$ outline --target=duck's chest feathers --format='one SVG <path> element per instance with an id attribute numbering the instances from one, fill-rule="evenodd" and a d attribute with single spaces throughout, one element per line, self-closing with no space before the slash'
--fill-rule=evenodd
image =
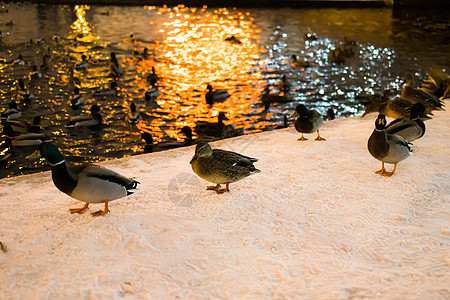
<path id="1" fill-rule="evenodd" d="M 387 142 L 385 132 L 383 131 L 374 130 L 368 141 L 368 147 L 370 154 L 374 157 L 378 159 L 382 159 L 388 155 L 390 146 Z"/>
<path id="2" fill-rule="evenodd" d="M 312 119 L 300 117 L 296 120 L 295 125 L 295 127 L 297 131 L 304 133 L 312 133 L 316 131 L 317 123 L 318 122 L 314 122 Z"/>
<path id="3" fill-rule="evenodd" d="M 71 194 L 77 185 L 77 179 L 72 176 L 68 171 L 66 163 L 63 161 L 58 164 L 52 166 L 51 171 L 52 169 L 52 178 L 55 185 L 59 190 L 69 195 Z"/>

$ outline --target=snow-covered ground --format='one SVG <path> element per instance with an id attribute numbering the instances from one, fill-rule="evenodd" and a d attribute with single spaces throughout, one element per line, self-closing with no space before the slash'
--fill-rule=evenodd
<path id="1" fill-rule="evenodd" d="M 189 162 L 194 152 L 194 147 L 131 157 L 101 164 L 140 181 L 140 192 L 110 203 L 110 213 L 103 217 L 92 217 L 89 213 L 72 215 L 67 210 L 83 204 L 56 190 L 49 172 L 0 180 L 0 241 L 7 245 L 8 252 L 0 254 L 0 299 L 175 299 L 346 299 L 363 298 L 406 299 L 450 299 L 450 111 L 444 112 L 436 112 L 434 119 L 426 122 L 427 132 L 423 138 L 414 142 L 414 154 L 399 164 L 396 174 L 389 179 L 373 173 L 382 166 L 367 151 L 367 141 L 373 129 L 376 115 L 325 122 L 320 134 L 328 140 L 321 142 L 314 141 L 315 135 L 306 135 L 311 140 L 298 142 L 299 134 L 292 128 L 239 137 L 212 143 L 212 147 L 236 151 L 260 159 L 255 165 L 262 172 L 230 185 L 231 192 L 221 195 L 205 190 L 208 183 L 197 177 L 192 171 Z M 103 205 L 91 205 L 91 211 L 103 209 Z"/>

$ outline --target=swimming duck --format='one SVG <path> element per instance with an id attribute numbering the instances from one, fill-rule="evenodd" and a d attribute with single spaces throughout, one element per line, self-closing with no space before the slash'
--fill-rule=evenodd
<path id="1" fill-rule="evenodd" d="M 13 61 L 13 64 L 17 66 L 21 66 L 25 65 L 25 60 L 24 62 L 23 58 L 21 54 L 19 54 L 17 59 Z"/>
<path id="2" fill-rule="evenodd" d="M 237 38 L 233 35 L 227 38 L 225 38 L 225 41 L 227 41 L 233 44 L 242 44 L 242 42 Z"/>
<path id="3" fill-rule="evenodd" d="M 414 79 L 411 74 L 407 74 L 405 78 L 406 84 L 401 93 L 401 97 L 409 100 L 414 103 L 422 103 L 426 107 L 428 112 L 432 110 L 443 110 L 443 102 L 439 100 L 436 96 L 432 94 L 414 87 Z"/>
<path id="4" fill-rule="evenodd" d="M 271 94 L 270 91 L 270 87 L 266 86 L 260 98 L 262 103 L 263 103 L 266 108 L 271 104 L 274 103 L 283 103 L 292 102 L 293 100 L 292 98 L 283 93 L 277 94 Z"/>
<path id="5" fill-rule="evenodd" d="M 16 120 L 21 118 L 22 114 L 18 108 L 17 104 L 15 101 L 11 101 L 8 105 L 8 109 L 2 112 L 1 115 L 1 119 L 10 120 Z"/>
<path id="6" fill-rule="evenodd" d="M 75 86 L 74 89 L 74 94 L 71 98 L 70 101 L 72 109 L 75 110 L 79 109 L 85 102 L 85 101 L 84 97 L 82 97 L 77 86 Z"/>
<path id="7" fill-rule="evenodd" d="M 33 65 L 32 70 L 29 75 L 29 79 L 30 81 L 32 80 L 36 80 L 42 78 L 42 74 L 38 71 L 36 66 L 34 66 Z"/>
<path id="8" fill-rule="evenodd" d="M 167 150 L 182 147 L 189 146 L 193 144 L 193 137 L 192 130 L 189 126 L 184 126 L 179 133 L 183 133 L 186 137 L 183 142 L 175 142 L 177 141 L 172 142 L 170 141 L 154 144 L 154 140 L 151 134 L 145 131 L 140 137 L 145 141 L 144 153 L 149 153 Z"/>
<path id="9" fill-rule="evenodd" d="M 417 103 L 412 106 L 411 111 L 410 118 L 400 118 L 393 121 L 386 125 L 385 130 L 387 134 L 395 134 L 404 138 L 409 142 L 411 142 L 422 137 L 426 130 L 424 122 L 420 118 L 419 114 L 425 111 L 424 105 L 420 103 Z"/>
<path id="10" fill-rule="evenodd" d="M 154 67 L 152 65 L 152 72 L 148 74 L 146 78 L 148 82 L 150 82 L 153 86 L 157 81 L 159 79 L 157 75 Z"/>
<path id="11" fill-rule="evenodd" d="M 33 123 L 31 123 L 24 121 L 14 120 L 10 120 L 2 119 L 1 122 L 2 125 L 5 126 L 9 125 L 13 130 L 16 135 L 19 134 L 30 132 L 31 133 L 41 133 L 42 130 L 40 126 L 41 118 L 40 116 L 36 116 L 33 121 Z"/>
<path id="12" fill-rule="evenodd" d="M 156 86 L 156 81 L 152 81 L 152 87 L 146 91 L 144 95 L 145 101 L 153 101 L 157 99 L 160 95 L 160 94 L 157 84 Z"/>
<path id="13" fill-rule="evenodd" d="M 100 90 L 95 91 L 93 95 L 96 96 L 109 96 L 116 95 L 117 93 L 117 88 L 118 86 L 116 82 L 114 81 L 113 80 L 110 84 L 110 87 L 108 88 L 98 89 Z"/>
<path id="14" fill-rule="evenodd" d="M 21 77 L 18 81 L 18 84 L 19 86 L 17 90 L 17 100 L 19 101 L 23 101 L 26 103 L 30 103 L 31 99 L 34 97 L 32 93 L 26 88 L 24 82 L 22 78 Z"/>
<path id="15" fill-rule="evenodd" d="M 308 61 L 304 60 L 299 60 L 296 55 L 292 55 L 292 61 L 291 65 L 296 68 L 298 67 L 303 68 L 309 67 L 310 65 L 310 63 Z"/>
<path id="16" fill-rule="evenodd" d="M 75 69 L 79 70 L 83 70 L 87 68 L 88 67 L 88 63 L 86 55 L 83 54 L 81 58 L 82 60 L 77 62 L 75 65 Z"/>
<path id="17" fill-rule="evenodd" d="M 6 139 L 9 140 L 6 144 L 16 147 L 23 147 L 40 145 L 43 142 L 40 140 L 46 136 L 42 133 L 25 133 L 17 135 L 15 133 L 13 129 L 10 125 L 6 125 L 3 129 L 4 134 L 6 135 Z"/>
<path id="18" fill-rule="evenodd" d="M 87 127 L 93 129 L 97 129 L 101 127 L 103 122 L 103 118 L 99 112 L 100 110 L 100 106 L 93 104 L 90 109 L 91 115 L 89 116 L 79 116 L 72 118 L 72 119 L 66 126 L 67 128 L 80 127 Z"/>
<path id="19" fill-rule="evenodd" d="M 121 76 L 122 74 L 122 67 L 118 62 L 116 55 L 113 51 L 110 55 L 111 57 L 109 64 L 109 71 L 111 76 L 116 77 Z"/>
<path id="20" fill-rule="evenodd" d="M 51 169 L 53 182 L 58 189 L 71 197 L 86 203 L 82 208 L 69 209 L 71 213 L 84 213 L 88 208 L 90 203 L 104 203 L 104 210 L 100 210 L 91 214 L 94 216 L 101 216 L 107 214 L 109 210 L 108 206 L 109 202 L 132 194 L 137 191 L 136 188 L 139 182 L 133 179 L 128 178 L 113 171 L 96 165 L 74 166 L 68 165 L 58 148 L 50 141 L 44 141 L 40 146 L 28 159 L 37 159 L 41 157 L 45 158 L 51 165 Z"/>
<path id="21" fill-rule="evenodd" d="M 294 112 L 289 118 L 297 117 L 295 123 L 295 127 L 298 132 L 302 133 L 302 137 L 297 140 L 304 141 L 308 139 L 303 136 L 304 133 L 313 133 L 317 130 L 317 137 L 315 140 L 319 141 L 326 140 L 320 136 L 319 130 L 323 123 L 323 119 L 321 115 L 317 111 L 313 109 L 309 111 L 304 104 L 298 104 Z"/>
<path id="22" fill-rule="evenodd" d="M 208 82 L 207 87 L 207 92 L 205 96 L 205 99 L 208 105 L 212 106 L 215 102 L 222 102 L 226 100 L 227 98 L 231 96 L 227 91 L 226 89 L 217 89 L 213 91 L 213 89 L 212 87 Z"/>
<path id="23" fill-rule="evenodd" d="M 131 103 L 130 107 L 130 111 L 125 118 L 128 122 L 136 124 L 137 123 L 142 120 L 143 120 L 142 116 L 138 110 L 137 112 L 137 108 L 135 104 L 133 103 Z"/>
<path id="24" fill-rule="evenodd" d="M 378 112 L 383 114 L 388 117 L 395 119 L 402 118 L 409 118 L 411 113 L 411 109 L 414 104 L 410 101 L 403 98 L 399 97 L 392 100 L 384 102 L 374 102 L 367 105 L 365 111 L 361 117 L 363 117 L 368 114 L 374 112 Z M 419 114 L 422 119 L 430 119 L 426 111 Z M 431 115 L 433 113 L 428 113 Z"/>
<path id="25" fill-rule="evenodd" d="M 227 138 L 237 136 L 243 134 L 243 129 L 236 129 L 231 125 L 226 125 L 222 122 L 225 120 L 230 120 L 225 116 L 225 112 L 219 112 L 218 121 L 215 123 L 204 121 L 197 121 L 194 131 L 200 136 Z"/>
<path id="26" fill-rule="evenodd" d="M 260 170 L 256 169 L 253 163 L 258 161 L 257 159 L 249 157 L 233 152 L 224 150 L 216 149 L 213 150 L 209 144 L 205 142 L 199 142 L 196 147 L 195 154 L 191 160 L 190 163 L 193 170 L 197 175 L 205 180 L 216 184 L 216 186 L 208 186 L 206 190 L 213 190 L 220 194 L 230 191 L 229 184 L 235 182 L 255 173 L 260 173 Z M 220 189 L 221 183 L 226 185 L 225 189 Z"/>
<path id="27" fill-rule="evenodd" d="M 281 80 L 279 84 L 279 90 L 284 93 L 286 93 L 290 91 L 291 86 L 288 80 L 287 79 L 286 75 L 283 75 Z"/>
<path id="28" fill-rule="evenodd" d="M 411 150 L 408 144 L 408 141 L 402 137 L 395 134 L 389 134 L 385 132 L 386 124 L 386 118 L 384 114 L 379 114 L 375 123 L 375 128 L 368 141 L 368 150 L 373 157 L 382 162 L 382 169 L 374 173 L 390 177 L 395 173 L 396 167 L 399 162 L 409 157 Z M 384 165 L 386 163 L 394 164 L 394 168 L 391 172 L 387 172 Z"/>

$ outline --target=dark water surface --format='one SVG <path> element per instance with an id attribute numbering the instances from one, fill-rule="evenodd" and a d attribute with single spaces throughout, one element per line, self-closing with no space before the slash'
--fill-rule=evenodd
<path id="1" fill-rule="evenodd" d="M 448 69 L 450 57 L 448 10 L 416 10 L 398 11 L 391 8 L 340 9 L 324 8 L 299 9 L 237 8 L 212 9 L 208 8 L 117 6 L 76 6 L 24 4 L 10 3 L 0 9 L 0 111 L 4 111 L 17 94 L 17 80 L 22 78 L 34 96 L 30 104 L 19 103 L 23 120 L 32 121 L 35 116 L 42 116 L 43 129 L 72 161 L 100 161 L 142 153 L 144 143 L 141 139 L 142 132 L 151 132 L 156 142 L 174 140 L 182 142 L 185 136 L 178 131 L 184 126 L 194 127 L 197 121 L 217 121 L 218 112 L 224 111 L 229 119 L 226 123 L 244 129 L 245 134 L 283 127 L 283 117 L 290 114 L 299 102 L 325 113 L 331 106 L 339 117 L 362 114 L 363 108 L 354 97 L 362 92 L 371 94 L 389 89 L 400 91 L 405 73 L 414 73 L 418 80 L 426 77 L 429 65 L 436 64 Z M 48 163 L 30 163 L 24 158 L 36 148 L 26 147 L 15 151 L 16 155 L 0 167 L 0 178 L 48 169 Z M 105 124 L 101 130 L 65 128 L 71 117 L 88 113 L 91 104 L 99 104 Z M 268 85 L 272 93 L 279 93 L 278 86 L 283 74 L 290 81 L 292 102 L 275 104 L 266 113 L 259 97 Z M 119 95 L 103 97 L 93 97 L 94 90 L 108 86 L 113 79 L 108 73 L 108 62 L 112 51 L 116 53 L 125 73 L 117 79 Z M 88 68 L 84 71 L 75 71 L 74 76 L 80 79 L 80 92 L 87 102 L 82 109 L 75 111 L 69 106 L 74 87 L 70 71 L 83 54 L 89 56 Z M 343 45 L 345 39 L 355 41 L 353 57 L 347 59 L 343 65 L 331 64 L 330 51 Z M 145 79 L 153 66 L 157 70 L 160 95 L 154 105 L 145 101 L 144 94 L 151 84 Z M 207 82 L 215 89 L 226 89 L 231 96 L 225 101 L 209 106 L 204 102 Z M 131 103 L 135 103 L 144 119 L 135 125 L 125 120 Z M 29 80 L 33 64 L 41 67 L 47 55 L 46 66 L 41 69 L 42 78 Z M 292 67 L 291 59 L 292 54 L 310 63 L 309 68 Z M 132 55 L 134 49 L 141 53 L 146 47 L 149 55 L 142 60 Z M 232 44 L 224 39 L 233 35 L 240 39 L 241 44 Z M 12 63 L 21 53 L 26 65 L 19 66 Z M 317 35 L 317 40 L 304 40 L 307 33 Z M 0 152 L 5 148 L 3 133 L 0 143 Z"/>

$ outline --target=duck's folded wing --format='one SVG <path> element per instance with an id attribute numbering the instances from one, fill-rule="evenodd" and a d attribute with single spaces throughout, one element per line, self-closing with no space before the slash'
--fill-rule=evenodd
<path id="1" fill-rule="evenodd" d="M 403 130 L 413 125 L 414 125 L 414 121 L 411 120 L 406 118 L 398 118 L 391 122 L 385 127 L 386 131 L 386 133 L 393 134 L 394 134 Z"/>
<path id="2" fill-rule="evenodd" d="M 137 182 L 120 174 L 108 169 L 95 165 L 90 165 L 86 167 L 85 167 L 82 172 L 85 176 L 89 177 L 93 177 L 104 180 L 116 183 L 125 187 L 135 188 L 134 187 L 136 186 L 132 186 Z"/>
<path id="3" fill-rule="evenodd" d="M 253 163 L 258 161 L 258 159 L 249 157 L 235 152 L 217 149 L 216 149 L 214 150 L 213 151 L 214 159 L 219 159 L 217 160 L 225 161 L 234 166 L 241 167 L 253 166 Z"/>

